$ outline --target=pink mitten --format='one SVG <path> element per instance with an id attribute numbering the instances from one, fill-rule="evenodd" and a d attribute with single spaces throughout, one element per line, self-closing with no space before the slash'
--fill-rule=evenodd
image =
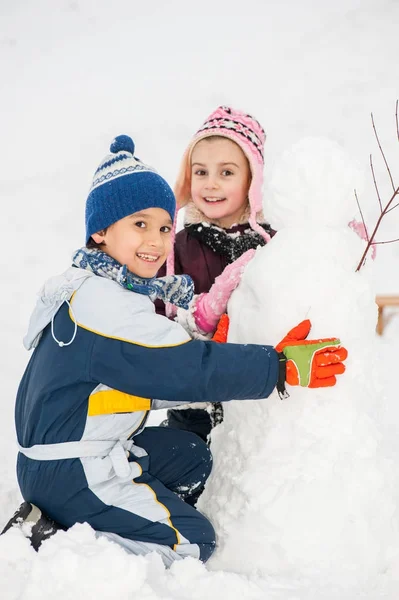
<path id="1" fill-rule="evenodd" d="M 193 313 L 196 324 L 204 333 L 209 333 L 214 331 L 220 318 L 226 311 L 227 304 L 232 293 L 238 285 L 245 267 L 255 254 L 255 250 L 251 249 L 246 252 L 238 259 L 226 267 L 222 273 L 216 279 L 209 292 L 200 295 L 197 299 Z"/>

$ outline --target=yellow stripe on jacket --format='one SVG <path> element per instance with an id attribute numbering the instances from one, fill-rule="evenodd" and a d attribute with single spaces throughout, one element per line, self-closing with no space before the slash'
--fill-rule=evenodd
<path id="1" fill-rule="evenodd" d="M 123 413 L 143 411 L 148 411 L 151 407 L 151 399 L 131 395 L 112 389 L 109 390 L 103 390 L 96 392 L 89 397 L 88 412 L 88 417 L 108 414 Z"/>

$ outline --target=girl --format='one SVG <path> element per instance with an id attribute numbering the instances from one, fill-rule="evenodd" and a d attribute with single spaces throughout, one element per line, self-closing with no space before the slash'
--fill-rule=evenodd
<path id="1" fill-rule="evenodd" d="M 68 528 L 76 523 L 87 522 L 99 533 L 115 541 L 134 554 L 159 551 L 166 565 L 190 555 L 206 561 L 215 549 L 215 533 L 210 522 L 187 502 L 204 484 L 211 470 L 212 458 L 207 444 L 189 432 L 157 427 L 144 427 L 150 410 L 206 398 L 211 402 L 267 398 L 278 382 L 282 391 L 286 374 L 290 382 L 290 369 L 286 369 L 286 354 L 306 378 L 301 385 L 316 386 L 315 376 L 320 370 L 323 384 L 333 385 L 332 373 L 344 372 L 342 363 L 311 371 L 311 360 L 304 364 L 301 352 L 317 352 L 321 342 L 304 342 L 304 332 L 291 333 L 276 350 L 271 346 L 222 344 L 191 339 L 187 332 L 177 323 L 156 314 L 153 301 L 157 297 L 185 309 L 192 296 L 191 278 L 179 275 L 156 280 L 155 275 L 171 250 L 175 199 L 166 181 L 134 156 L 134 142 L 127 136 L 118 136 L 96 172 L 86 204 L 86 246 L 74 253 L 73 266 L 44 284 L 24 342 L 27 349 L 35 348 L 18 389 L 15 412 L 19 451 L 17 466 L 18 481 L 25 502 L 4 529 L 25 521 L 31 523 L 31 541 L 35 548 L 57 527 Z M 337 340 L 324 341 L 334 363 L 346 353 Z"/>
<path id="2" fill-rule="evenodd" d="M 212 113 L 194 136 L 184 154 L 175 189 L 178 210 L 185 207 L 185 228 L 176 235 L 174 250 L 169 256 L 167 264 L 167 274 L 188 273 L 194 281 L 196 294 L 205 294 L 212 289 L 210 296 L 206 295 L 195 298 L 188 313 L 178 312 L 178 318 L 185 326 L 190 325 L 196 336 L 210 335 L 214 330 L 219 318 L 225 310 L 230 295 L 239 282 L 242 271 L 257 246 L 263 246 L 275 233 L 265 220 L 262 210 L 262 187 L 264 160 L 263 156 L 265 133 L 259 122 L 249 115 L 229 107 L 221 106 Z M 222 405 L 202 405 L 195 408 L 182 407 L 178 410 L 169 410 L 167 420 L 163 424 L 170 427 L 188 430 L 196 433 L 206 440 L 213 426 L 223 419 Z M 157 311 L 164 314 L 164 309 L 159 302 Z M 169 306 L 168 315 L 176 313 Z"/>

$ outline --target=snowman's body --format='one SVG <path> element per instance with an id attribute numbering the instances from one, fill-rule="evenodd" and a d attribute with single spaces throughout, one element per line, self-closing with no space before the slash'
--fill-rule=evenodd
<path id="1" fill-rule="evenodd" d="M 367 268 L 354 272 L 364 249 L 364 242 L 346 226 L 354 213 L 352 196 L 356 175 L 340 148 L 329 141 L 305 140 L 284 157 L 272 180 L 276 212 L 287 218 L 271 242 L 257 251 L 229 305 L 231 342 L 277 344 L 290 329 L 307 317 L 313 322 L 309 339 L 338 336 L 349 352 L 345 374 L 339 377 L 336 387 L 318 390 L 288 387 L 290 398 L 281 401 L 276 392 L 264 401 L 237 401 L 225 404 L 225 421 L 212 435 L 214 470 L 199 505 L 211 518 L 218 533 L 218 548 L 210 565 L 243 572 L 265 575 L 315 576 L 334 580 L 363 581 L 390 568 L 399 552 L 399 540 L 396 513 L 397 486 L 396 467 L 386 456 L 382 431 L 378 423 L 378 413 L 382 400 L 373 380 L 376 307 Z"/>

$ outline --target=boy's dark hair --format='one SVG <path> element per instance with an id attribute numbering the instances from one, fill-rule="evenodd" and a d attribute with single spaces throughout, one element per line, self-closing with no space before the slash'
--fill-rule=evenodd
<path id="1" fill-rule="evenodd" d="M 96 248 L 100 250 L 102 250 L 105 244 L 106 243 L 102 242 L 98 243 L 94 241 L 92 237 L 90 237 L 86 244 L 86 247 L 90 249 Z M 103 234 L 105 234 L 108 228 L 108 227 L 100 231 Z"/>

